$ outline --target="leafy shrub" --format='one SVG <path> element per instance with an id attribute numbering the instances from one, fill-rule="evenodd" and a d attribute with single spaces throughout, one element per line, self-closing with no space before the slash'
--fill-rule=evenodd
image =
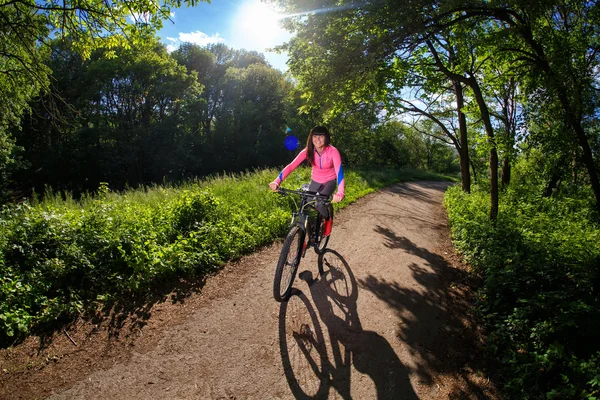
<path id="1" fill-rule="evenodd" d="M 470 195 L 464 193 L 456 186 L 446 192 L 445 202 L 456 248 L 484 278 L 479 310 L 489 330 L 488 350 L 493 358 L 500 363 L 500 370 L 506 380 L 504 388 L 509 398 L 592 398 L 598 394 L 600 344 L 597 339 L 600 335 L 600 301 L 598 296 L 600 289 L 600 228 L 595 221 L 589 198 L 585 195 L 575 198 L 542 198 L 519 187 L 502 193 L 499 218 L 494 224 L 488 220 L 489 195 L 476 187 Z"/>

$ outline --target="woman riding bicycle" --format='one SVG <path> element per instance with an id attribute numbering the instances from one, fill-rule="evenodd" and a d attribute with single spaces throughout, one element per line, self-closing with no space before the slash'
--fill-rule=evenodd
<path id="1" fill-rule="evenodd" d="M 330 145 L 330 135 L 328 129 L 323 126 L 315 126 L 311 130 L 307 140 L 307 145 L 296 157 L 293 161 L 282 170 L 277 178 L 269 184 L 270 190 L 277 191 L 283 180 L 305 160 L 312 166 L 311 177 L 311 181 L 308 191 L 315 192 L 328 196 L 332 194 L 337 184 L 337 191 L 333 198 L 332 202 L 336 203 L 342 200 L 344 196 L 345 182 L 340 153 L 334 146 Z M 327 208 L 324 204 L 317 204 L 316 208 L 325 219 L 323 236 L 329 236 L 332 228 L 332 219 Z"/>

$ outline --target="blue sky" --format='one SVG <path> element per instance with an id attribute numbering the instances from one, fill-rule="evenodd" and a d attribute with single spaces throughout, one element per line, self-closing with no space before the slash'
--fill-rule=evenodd
<path id="1" fill-rule="evenodd" d="M 267 51 L 267 49 L 283 43 L 292 36 L 280 27 L 278 20 L 279 16 L 275 10 L 259 0 L 213 0 L 211 4 L 201 3 L 194 7 L 172 9 L 171 20 L 164 20 L 163 27 L 157 34 L 170 50 L 177 49 L 182 42 L 192 42 L 202 46 L 211 43 L 223 43 L 229 47 L 239 49 L 253 50 L 263 53 L 272 66 L 284 72 L 287 68 L 285 64 L 288 56 Z"/>

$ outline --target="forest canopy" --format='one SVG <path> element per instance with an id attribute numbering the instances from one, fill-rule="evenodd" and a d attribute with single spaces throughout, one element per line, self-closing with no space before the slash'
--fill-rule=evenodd
<path id="1" fill-rule="evenodd" d="M 510 182 L 510 168 L 518 153 L 527 155 L 530 149 L 541 146 L 546 154 L 536 172 L 545 183 L 544 192 L 549 195 L 561 182 L 583 184 L 593 191 L 597 209 L 600 210 L 600 183 L 598 179 L 598 135 L 599 11 L 597 2 L 562 1 L 437 1 L 420 0 L 398 3 L 383 1 L 348 2 L 283 0 L 277 2 L 289 16 L 286 25 L 297 33 L 283 48 L 291 54 L 290 71 L 296 78 L 310 108 L 322 107 L 332 116 L 341 116 L 363 104 L 387 110 L 387 115 L 418 114 L 435 126 L 439 136 L 452 143 L 460 157 L 463 190 L 469 192 L 471 179 L 469 171 L 474 151 L 486 154 L 490 187 L 490 216 L 493 220 L 498 212 L 498 166 L 502 165 L 501 184 Z"/>

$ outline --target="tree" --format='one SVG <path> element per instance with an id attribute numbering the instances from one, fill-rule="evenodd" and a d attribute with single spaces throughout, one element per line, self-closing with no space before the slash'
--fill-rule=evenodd
<path id="1" fill-rule="evenodd" d="M 199 110 L 203 133 L 207 138 L 211 136 L 213 129 L 212 125 L 223 101 L 223 88 L 225 84 L 227 70 L 231 67 L 244 68 L 254 64 L 268 65 L 263 55 L 253 51 L 237 50 L 228 47 L 223 44 L 213 44 L 203 47 L 189 43 L 183 43 L 172 55 L 181 65 L 185 65 L 188 71 L 195 71 L 198 75 L 199 80 L 205 87 L 202 96 L 204 100 L 203 108 Z"/>
<path id="2" fill-rule="evenodd" d="M 291 53 L 290 71 L 300 78 L 300 83 L 316 98 L 335 104 L 348 106 L 361 101 L 378 101 L 395 106 L 398 113 L 399 109 L 419 113 L 436 122 L 450 138 L 461 158 L 461 170 L 465 192 L 470 190 L 469 160 L 465 118 L 462 114 L 463 85 L 468 86 L 473 93 L 481 110 L 490 142 L 491 219 L 496 219 L 498 207 L 497 156 L 490 116 L 474 70 L 478 62 L 474 56 L 470 60 L 468 51 L 458 55 L 454 48 L 457 34 L 441 29 L 428 33 L 428 26 L 420 18 L 429 17 L 425 11 L 408 17 L 406 9 L 399 9 L 391 4 L 377 5 L 366 3 L 359 6 L 344 8 L 332 12 L 303 15 L 289 22 L 288 27 L 297 31 L 296 35 L 285 48 Z M 422 58 L 423 52 L 428 52 L 436 71 L 443 74 L 445 80 L 450 82 L 458 107 L 456 111 L 459 124 L 460 139 L 442 123 L 438 113 L 416 107 L 412 103 L 407 107 L 403 94 L 404 87 L 410 83 L 410 58 Z M 426 73 L 424 78 L 432 78 L 432 73 Z M 291 2 L 286 2 L 287 6 L 292 8 Z M 438 75 L 432 79 L 440 80 Z M 435 90 L 440 90 L 440 83 Z"/>
<path id="3" fill-rule="evenodd" d="M 541 90 L 548 103 L 553 103 L 555 98 L 559 103 L 565 119 L 570 129 L 566 133 L 575 136 L 581 150 L 582 159 L 587 169 L 590 183 L 596 199 L 596 207 L 600 212 L 600 180 L 589 137 L 585 127 L 585 121 L 596 115 L 597 93 L 596 83 L 600 64 L 597 27 L 600 23 L 600 9 L 597 2 L 581 2 L 568 0 L 542 2 L 516 1 L 496 7 L 486 2 L 479 2 L 464 4 L 455 3 L 432 19 L 432 24 L 439 27 L 462 23 L 466 20 L 482 21 L 494 21 L 497 25 L 496 35 L 498 42 L 498 51 L 514 54 L 515 63 L 526 69 L 531 85 L 529 89 L 530 93 Z"/>
<path id="4" fill-rule="evenodd" d="M 281 165 L 284 161 L 283 154 L 277 150 L 283 148 L 283 143 L 285 136 L 285 116 L 284 99 L 287 86 L 280 72 L 262 63 L 255 63 L 243 68 L 231 67 L 227 69 L 222 88 L 223 94 L 222 104 L 216 115 L 213 145 L 213 150 L 223 170 L 243 169 L 261 166 L 270 166 Z"/>
<path id="5" fill-rule="evenodd" d="M 6 1 L 0 5 L 0 153 L 0 168 L 3 172 L 0 183 L 0 192 L 6 187 L 10 177 L 5 175 L 9 167 L 18 163 L 14 141 L 9 136 L 8 129 L 18 124 L 24 112 L 28 107 L 28 102 L 40 93 L 49 90 L 51 71 L 45 63 L 48 54 L 54 49 L 52 39 L 68 39 L 75 50 L 85 59 L 89 57 L 94 49 L 104 48 L 109 50 L 107 56 L 114 55 L 114 49 L 138 44 L 144 41 L 139 32 L 148 32 L 161 26 L 163 19 L 168 18 L 171 7 L 179 7 L 183 4 L 190 6 L 197 4 L 199 0 L 163 0 L 161 4 L 144 0 L 123 1 L 83 0 L 49 0 L 44 3 L 31 0 Z M 132 18 L 136 23 L 128 24 L 128 18 Z"/>
<path id="6" fill-rule="evenodd" d="M 453 37 L 452 43 L 460 41 L 469 28 L 484 36 L 475 43 L 477 52 L 483 57 L 502 54 L 505 59 L 519 73 L 518 78 L 532 83 L 530 94 L 540 88 L 550 103 L 557 98 L 570 130 L 579 143 L 582 159 L 587 168 L 590 184 L 596 197 L 597 206 L 600 211 L 600 184 L 589 137 L 591 130 L 586 131 L 586 120 L 595 118 L 597 90 L 595 84 L 599 67 L 597 27 L 599 23 L 600 13 L 596 2 L 558 1 L 513 1 L 506 3 L 482 1 L 464 2 L 456 0 L 444 2 L 412 1 L 399 7 L 393 2 L 366 2 L 358 4 L 351 2 L 280 0 L 280 4 L 292 15 L 287 22 L 288 28 L 298 33 L 284 48 L 291 54 L 290 70 L 311 93 L 307 99 L 339 98 L 356 100 L 375 93 L 382 98 L 400 93 L 406 82 L 406 72 L 401 71 L 405 63 L 423 43 L 430 43 L 429 50 L 435 49 L 440 56 L 440 38 Z M 458 74 L 448 76 L 469 87 L 479 106 L 482 121 L 489 138 L 492 209 L 489 216 L 495 217 L 497 168 L 496 139 L 489 109 L 486 102 L 491 98 L 485 94 L 480 73 L 470 67 L 462 70 L 472 72 L 471 76 Z M 453 73 L 460 72 L 450 68 L 452 63 L 437 63 Z M 485 58 L 472 58 L 480 64 Z M 459 62 L 465 58 L 458 53 Z"/>
<path id="7" fill-rule="evenodd" d="M 467 121 L 465 113 L 465 85 L 448 74 L 437 65 L 435 59 L 425 45 L 416 50 L 410 58 L 415 60 L 404 68 L 414 71 L 407 83 L 413 92 L 419 93 L 414 95 L 417 101 L 412 101 L 399 94 L 394 100 L 395 106 L 404 112 L 414 116 L 421 116 L 429 119 L 439 128 L 430 132 L 422 132 L 454 146 L 459 156 L 462 187 L 463 191 L 470 193 L 471 185 L 469 145 L 467 131 Z M 445 46 L 441 46 L 435 51 L 444 51 L 450 71 L 460 67 L 460 61 L 457 56 L 456 44 L 446 37 Z M 418 107 L 417 102 L 423 103 L 426 107 Z M 441 135 L 435 133 L 441 131 Z"/>
<path id="8" fill-rule="evenodd" d="M 19 144 L 26 149 L 26 156 L 32 167 L 18 176 L 38 191 L 48 184 L 57 189 L 80 191 L 96 189 L 100 181 L 110 182 L 112 188 L 122 188 L 127 182 L 131 185 L 161 181 L 164 177 L 181 178 L 185 156 L 180 152 L 181 128 L 177 125 L 202 91 L 195 74 L 190 74 L 170 56 L 156 38 L 150 37 L 144 44 L 128 49 L 123 48 L 115 49 L 117 57 L 105 58 L 103 49 L 95 51 L 91 58 L 84 61 L 74 49 L 58 44 L 61 53 L 56 52 L 48 64 L 54 71 L 52 93 L 41 97 L 31 104 L 31 112 L 26 115 L 19 131 L 14 132 Z M 48 112 L 46 104 L 52 96 L 61 98 L 70 106 L 59 112 Z"/>

